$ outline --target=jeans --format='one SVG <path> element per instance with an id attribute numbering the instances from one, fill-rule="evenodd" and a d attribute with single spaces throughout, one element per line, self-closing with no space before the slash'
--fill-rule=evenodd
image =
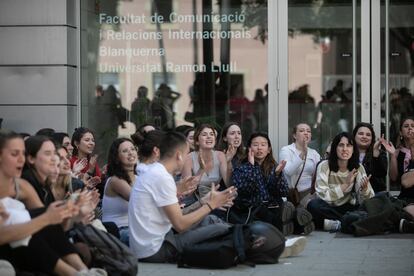
<path id="1" fill-rule="evenodd" d="M 341 221 L 344 214 L 348 211 L 353 211 L 359 208 L 358 206 L 352 205 L 348 203 L 340 206 L 333 206 L 329 204 L 325 201 L 319 198 L 317 198 L 310 201 L 307 206 L 307 210 L 312 214 L 316 229 L 323 229 L 324 219 L 337 220 Z"/>

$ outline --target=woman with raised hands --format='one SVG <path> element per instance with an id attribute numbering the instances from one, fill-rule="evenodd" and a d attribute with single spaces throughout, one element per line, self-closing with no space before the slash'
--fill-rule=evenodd
<path id="1" fill-rule="evenodd" d="M 89 177 L 98 177 L 102 180 L 102 174 L 99 167 L 97 162 L 98 156 L 97 154 L 94 154 L 95 146 L 95 137 L 93 131 L 87 128 L 80 127 L 75 130 L 72 136 L 72 140 L 73 152 L 72 156 L 70 160 L 73 172 L 77 177 L 80 174 L 85 174 Z"/>
<path id="2" fill-rule="evenodd" d="M 283 171 L 286 177 L 290 189 L 297 189 L 299 196 L 297 204 L 306 207 L 307 203 L 310 198 L 312 179 L 315 173 L 316 166 L 321 158 L 318 152 L 308 146 L 311 140 L 312 135 L 310 126 L 304 123 L 300 123 L 293 128 L 292 136 L 293 138 L 293 143 L 287 146 L 282 147 L 280 154 L 280 160 L 286 160 L 286 165 Z"/>
<path id="3" fill-rule="evenodd" d="M 223 127 L 218 144 L 218 149 L 224 152 L 226 159 L 227 163 L 227 167 L 228 179 L 231 180 L 231 175 L 235 167 L 238 167 L 246 157 L 245 149 L 243 145 L 242 134 L 240 125 L 234 122 L 227 122 Z"/>
<path id="4" fill-rule="evenodd" d="M 329 159 L 321 162 L 317 168 L 317 175 L 315 187 L 318 198 L 312 200 L 308 203 L 307 208 L 312 215 L 316 228 L 328 231 L 336 231 L 340 230 L 343 215 L 347 212 L 357 210 L 358 206 L 365 200 L 374 196 L 374 192 L 369 181 L 371 176 L 367 176 L 363 165 L 359 163 L 359 155 L 358 148 L 354 139 L 350 133 L 342 132 L 333 139 L 330 152 Z"/>
<path id="5" fill-rule="evenodd" d="M 195 131 L 194 135 L 195 151 L 189 153 L 186 158 L 182 172 L 182 178 L 187 179 L 191 176 L 200 176 L 200 182 L 198 186 L 198 193 L 201 199 L 211 190 L 211 184 L 213 183 L 218 184 L 223 179 L 225 185 L 228 186 L 227 161 L 224 153 L 220 151 L 215 151 L 216 141 L 216 132 L 213 126 L 206 124 L 200 124 Z"/>
<path id="6" fill-rule="evenodd" d="M 117 138 L 112 144 L 109 151 L 108 156 L 107 178 L 104 190 L 102 205 L 102 210 L 103 214 L 102 218 L 103 222 L 113 222 L 118 226 L 121 241 L 129 246 L 128 220 L 128 204 L 130 196 L 131 188 L 135 180 L 135 171 L 138 159 L 137 150 L 135 146 L 130 139 L 124 138 Z"/>
<path id="7" fill-rule="evenodd" d="M 73 217 L 75 210 L 70 206 L 70 202 L 52 202 L 46 210 L 32 186 L 20 177 L 25 161 L 25 146 L 22 138 L 14 132 L 0 131 L 0 199 L 9 215 L 4 224 L 0 226 L 0 258 L 9 260 L 15 267 L 22 270 L 43 272 L 47 274 L 70 275 L 98 275 L 96 270 L 88 270 L 72 245 L 66 238 L 60 225 L 64 220 Z M 30 213 L 26 210 L 34 209 Z"/>
<path id="8" fill-rule="evenodd" d="M 292 204 L 283 202 L 283 197 L 287 197 L 288 193 L 288 185 L 283 172 L 286 162 L 283 160 L 278 164 L 274 158 L 270 139 L 266 133 L 257 132 L 252 134 L 247 142 L 248 154 L 246 158 L 242 164 L 234 169 L 232 176 L 232 181 L 238 192 L 238 196 L 235 200 L 235 204 L 231 211 L 238 215 L 249 213 L 247 217 L 251 220 L 261 220 L 272 224 L 282 231 L 285 236 L 293 234 L 294 226 L 293 222 L 294 208 Z"/>
<path id="9" fill-rule="evenodd" d="M 401 120 L 400 129 L 400 140 L 397 150 L 392 143 L 388 143 L 384 142 L 383 144 L 385 148 L 390 154 L 390 179 L 398 185 L 401 185 L 401 190 L 399 198 L 404 199 L 409 202 L 414 202 L 414 191 L 412 191 L 412 188 L 404 184 L 407 182 L 402 183 L 401 179 L 404 173 L 405 173 L 409 170 L 410 162 L 413 162 L 414 158 L 414 118 L 410 117 Z"/>
<path id="10" fill-rule="evenodd" d="M 371 124 L 362 122 L 357 124 L 354 128 L 352 133 L 359 151 L 359 161 L 364 167 L 367 175 L 371 175 L 370 183 L 375 193 L 386 191 L 386 187 L 385 178 L 387 174 L 388 164 L 386 152 L 381 149 L 381 144 L 385 141 L 383 137 L 380 139 L 376 140 L 376 136 L 373 128 Z"/>

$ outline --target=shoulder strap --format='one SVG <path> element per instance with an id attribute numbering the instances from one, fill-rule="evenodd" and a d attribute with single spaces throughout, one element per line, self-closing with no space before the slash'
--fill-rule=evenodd
<path id="1" fill-rule="evenodd" d="M 19 182 L 15 179 L 17 178 L 13 178 L 13 180 L 15 188 L 15 192 L 16 194 L 14 199 L 19 200 L 20 194 L 20 187 Z"/>
<path id="2" fill-rule="evenodd" d="M 298 178 L 297 179 L 296 184 L 295 182 L 294 188 L 296 189 L 297 186 L 303 172 L 306 164 L 307 156 L 307 152 L 304 159 L 304 162 L 300 173 Z"/>

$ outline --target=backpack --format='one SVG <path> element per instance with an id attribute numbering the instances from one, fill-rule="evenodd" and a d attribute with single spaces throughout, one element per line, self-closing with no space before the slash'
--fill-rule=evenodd
<path id="1" fill-rule="evenodd" d="M 179 257 L 177 263 L 177 267 L 193 267 L 215 269 L 223 269 L 235 266 L 238 264 L 247 264 L 253 266 L 256 264 L 270 264 L 277 263 L 279 258 L 285 247 L 285 240 L 283 235 L 277 228 L 270 224 L 261 221 L 257 221 L 247 225 L 243 225 L 237 224 L 230 228 L 228 232 L 218 237 L 203 241 L 189 247 L 184 247 L 182 252 Z"/>
<path id="2" fill-rule="evenodd" d="M 82 242 L 87 244 L 90 249 L 92 257 L 91 266 L 105 269 L 108 273 L 108 275 L 136 275 L 138 271 L 138 261 L 136 257 L 126 245 L 109 233 L 97 229 L 91 225 L 84 225 L 78 224 L 73 230 L 74 234 L 73 239 L 77 242 Z"/>
<path id="3" fill-rule="evenodd" d="M 253 240 L 257 240 L 260 236 L 262 242 L 256 242 L 251 248 L 247 250 L 246 255 L 248 261 L 257 264 L 273 264 L 278 263 L 279 258 L 285 248 L 285 238 L 278 228 L 271 224 L 261 221 L 256 221 L 248 225 Z"/>

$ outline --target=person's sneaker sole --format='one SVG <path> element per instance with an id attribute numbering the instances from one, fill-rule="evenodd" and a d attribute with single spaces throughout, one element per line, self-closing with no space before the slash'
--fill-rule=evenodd
<path id="1" fill-rule="evenodd" d="M 307 239 L 306 238 L 301 236 L 302 237 L 292 238 L 295 239 L 295 240 L 292 245 L 288 246 L 286 246 L 280 257 L 280 258 L 284 258 L 288 257 L 295 256 L 299 255 L 304 249 L 306 245 L 307 241 Z"/>
<path id="2" fill-rule="evenodd" d="M 307 235 L 314 231 L 315 230 L 315 226 L 312 220 L 313 220 L 312 214 L 310 212 L 303 208 L 299 207 L 300 208 L 296 208 L 296 217 L 295 215 L 296 222 L 297 234 L 302 234 Z"/>
<path id="3" fill-rule="evenodd" d="M 285 202 L 284 203 L 282 209 L 282 223 L 285 224 L 293 220 L 295 211 L 295 207 L 294 206 L 291 202 L 287 201 Z"/>
<path id="4" fill-rule="evenodd" d="M 293 234 L 294 232 L 294 225 L 293 221 L 290 221 L 290 222 L 283 224 L 283 228 L 282 231 L 284 236 L 288 236 Z"/>
<path id="5" fill-rule="evenodd" d="M 312 220 L 313 218 L 311 213 L 305 209 L 300 207 L 298 208 L 296 208 L 296 219 L 298 224 L 302 226 L 304 226 L 308 224 L 313 221 Z"/>
<path id="6" fill-rule="evenodd" d="M 303 225 L 303 230 L 302 234 L 304 235 L 308 235 L 314 231 L 315 231 L 315 224 L 312 222 L 310 222 L 310 223 L 304 226 Z"/>

